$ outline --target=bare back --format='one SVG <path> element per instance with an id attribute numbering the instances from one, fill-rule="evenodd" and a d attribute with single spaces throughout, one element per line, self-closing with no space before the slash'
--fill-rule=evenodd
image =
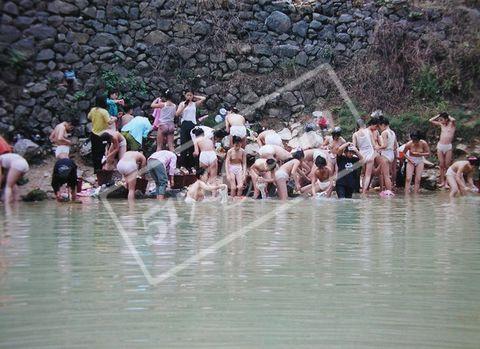
<path id="1" fill-rule="evenodd" d="M 245 124 L 245 119 L 242 115 L 234 113 L 231 113 L 227 115 L 227 122 L 228 122 L 230 126 L 244 126 Z"/>
<path id="2" fill-rule="evenodd" d="M 196 138 L 195 142 L 197 145 L 200 152 L 207 151 L 214 151 L 215 149 L 213 141 L 211 139 L 204 136 L 203 136 Z"/>

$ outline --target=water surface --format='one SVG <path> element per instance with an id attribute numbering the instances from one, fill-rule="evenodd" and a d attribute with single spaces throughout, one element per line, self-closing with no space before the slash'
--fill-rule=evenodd
<path id="1" fill-rule="evenodd" d="M 151 275 L 158 276 L 249 224 L 255 227 L 230 243 L 155 286 L 148 283 L 102 202 L 94 201 L 81 205 L 60 205 L 53 202 L 22 205 L 0 215 L 0 348 L 15 348 L 277 348 L 478 348 L 480 341 L 480 197 L 463 198 L 451 204 L 446 196 L 427 195 L 409 198 L 354 200 L 307 200 L 284 205 L 276 201 L 251 201 L 226 205 L 211 203 L 192 205 L 176 202 L 163 206 L 153 201 L 139 201 L 133 207 L 122 201 L 109 202 Z M 267 217 L 262 224 L 255 225 L 256 218 Z"/>

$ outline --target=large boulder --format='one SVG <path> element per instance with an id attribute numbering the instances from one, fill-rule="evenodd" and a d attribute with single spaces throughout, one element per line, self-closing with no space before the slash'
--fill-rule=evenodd
<path id="1" fill-rule="evenodd" d="M 171 39 L 168 35 L 159 30 L 155 30 L 146 35 L 144 39 L 147 43 L 154 45 L 164 44 L 168 43 Z"/>
<path id="2" fill-rule="evenodd" d="M 41 152 L 39 145 L 28 139 L 19 139 L 14 145 L 14 152 L 22 156 L 28 161 L 29 161 L 39 156 Z"/>
<path id="3" fill-rule="evenodd" d="M 285 14 L 279 11 L 274 11 L 266 18 L 265 23 L 269 30 L 276 31 L 274 32 L 280 33 L 284 33 L 288 32 L 291 28 L 291 21 L 289 17 Z"/>

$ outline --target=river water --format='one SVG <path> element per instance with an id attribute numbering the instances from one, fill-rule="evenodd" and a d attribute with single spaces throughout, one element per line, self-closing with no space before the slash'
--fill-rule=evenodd
<path id="1" fill-rule="evenodd" d="M 289 201 L 286 205 L 276 201 L 247 201 L 227 204 L 209 203 L 190 205 L 173 201 L 163 204 L 152 201 L 139 201 L 133 206 L 124 201 L 90 201 L 83 204 L 58 204 L 53 202 L 21 205 L 0 213 L 0 348 L 328 348 L 480 348 L 480 197 L 469 197 L 450 202 L 447 196 L 436 194 L 384 200 L 372 197 L 366 200 L 317 200 Z"/>

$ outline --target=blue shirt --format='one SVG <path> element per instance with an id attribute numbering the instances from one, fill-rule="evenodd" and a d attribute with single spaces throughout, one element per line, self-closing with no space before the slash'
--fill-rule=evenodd
<path id="1" fill-rule="evenodd" d="M 140 144 L 142 144 L 142 140 L 147 137 L 152 128 L 152 126 L 147 117 L 135 116 L 129 123 L 122 127 L 121 132 L 129 132 L 134 139 Z"/>
<path id="2" fill-rule="evenodd" d="M 114 100 L 107 98 L 107 101 L 108 111 L 111 117 L 112 116 L 117 116 L 118 114 L 118 107 Z"/>

